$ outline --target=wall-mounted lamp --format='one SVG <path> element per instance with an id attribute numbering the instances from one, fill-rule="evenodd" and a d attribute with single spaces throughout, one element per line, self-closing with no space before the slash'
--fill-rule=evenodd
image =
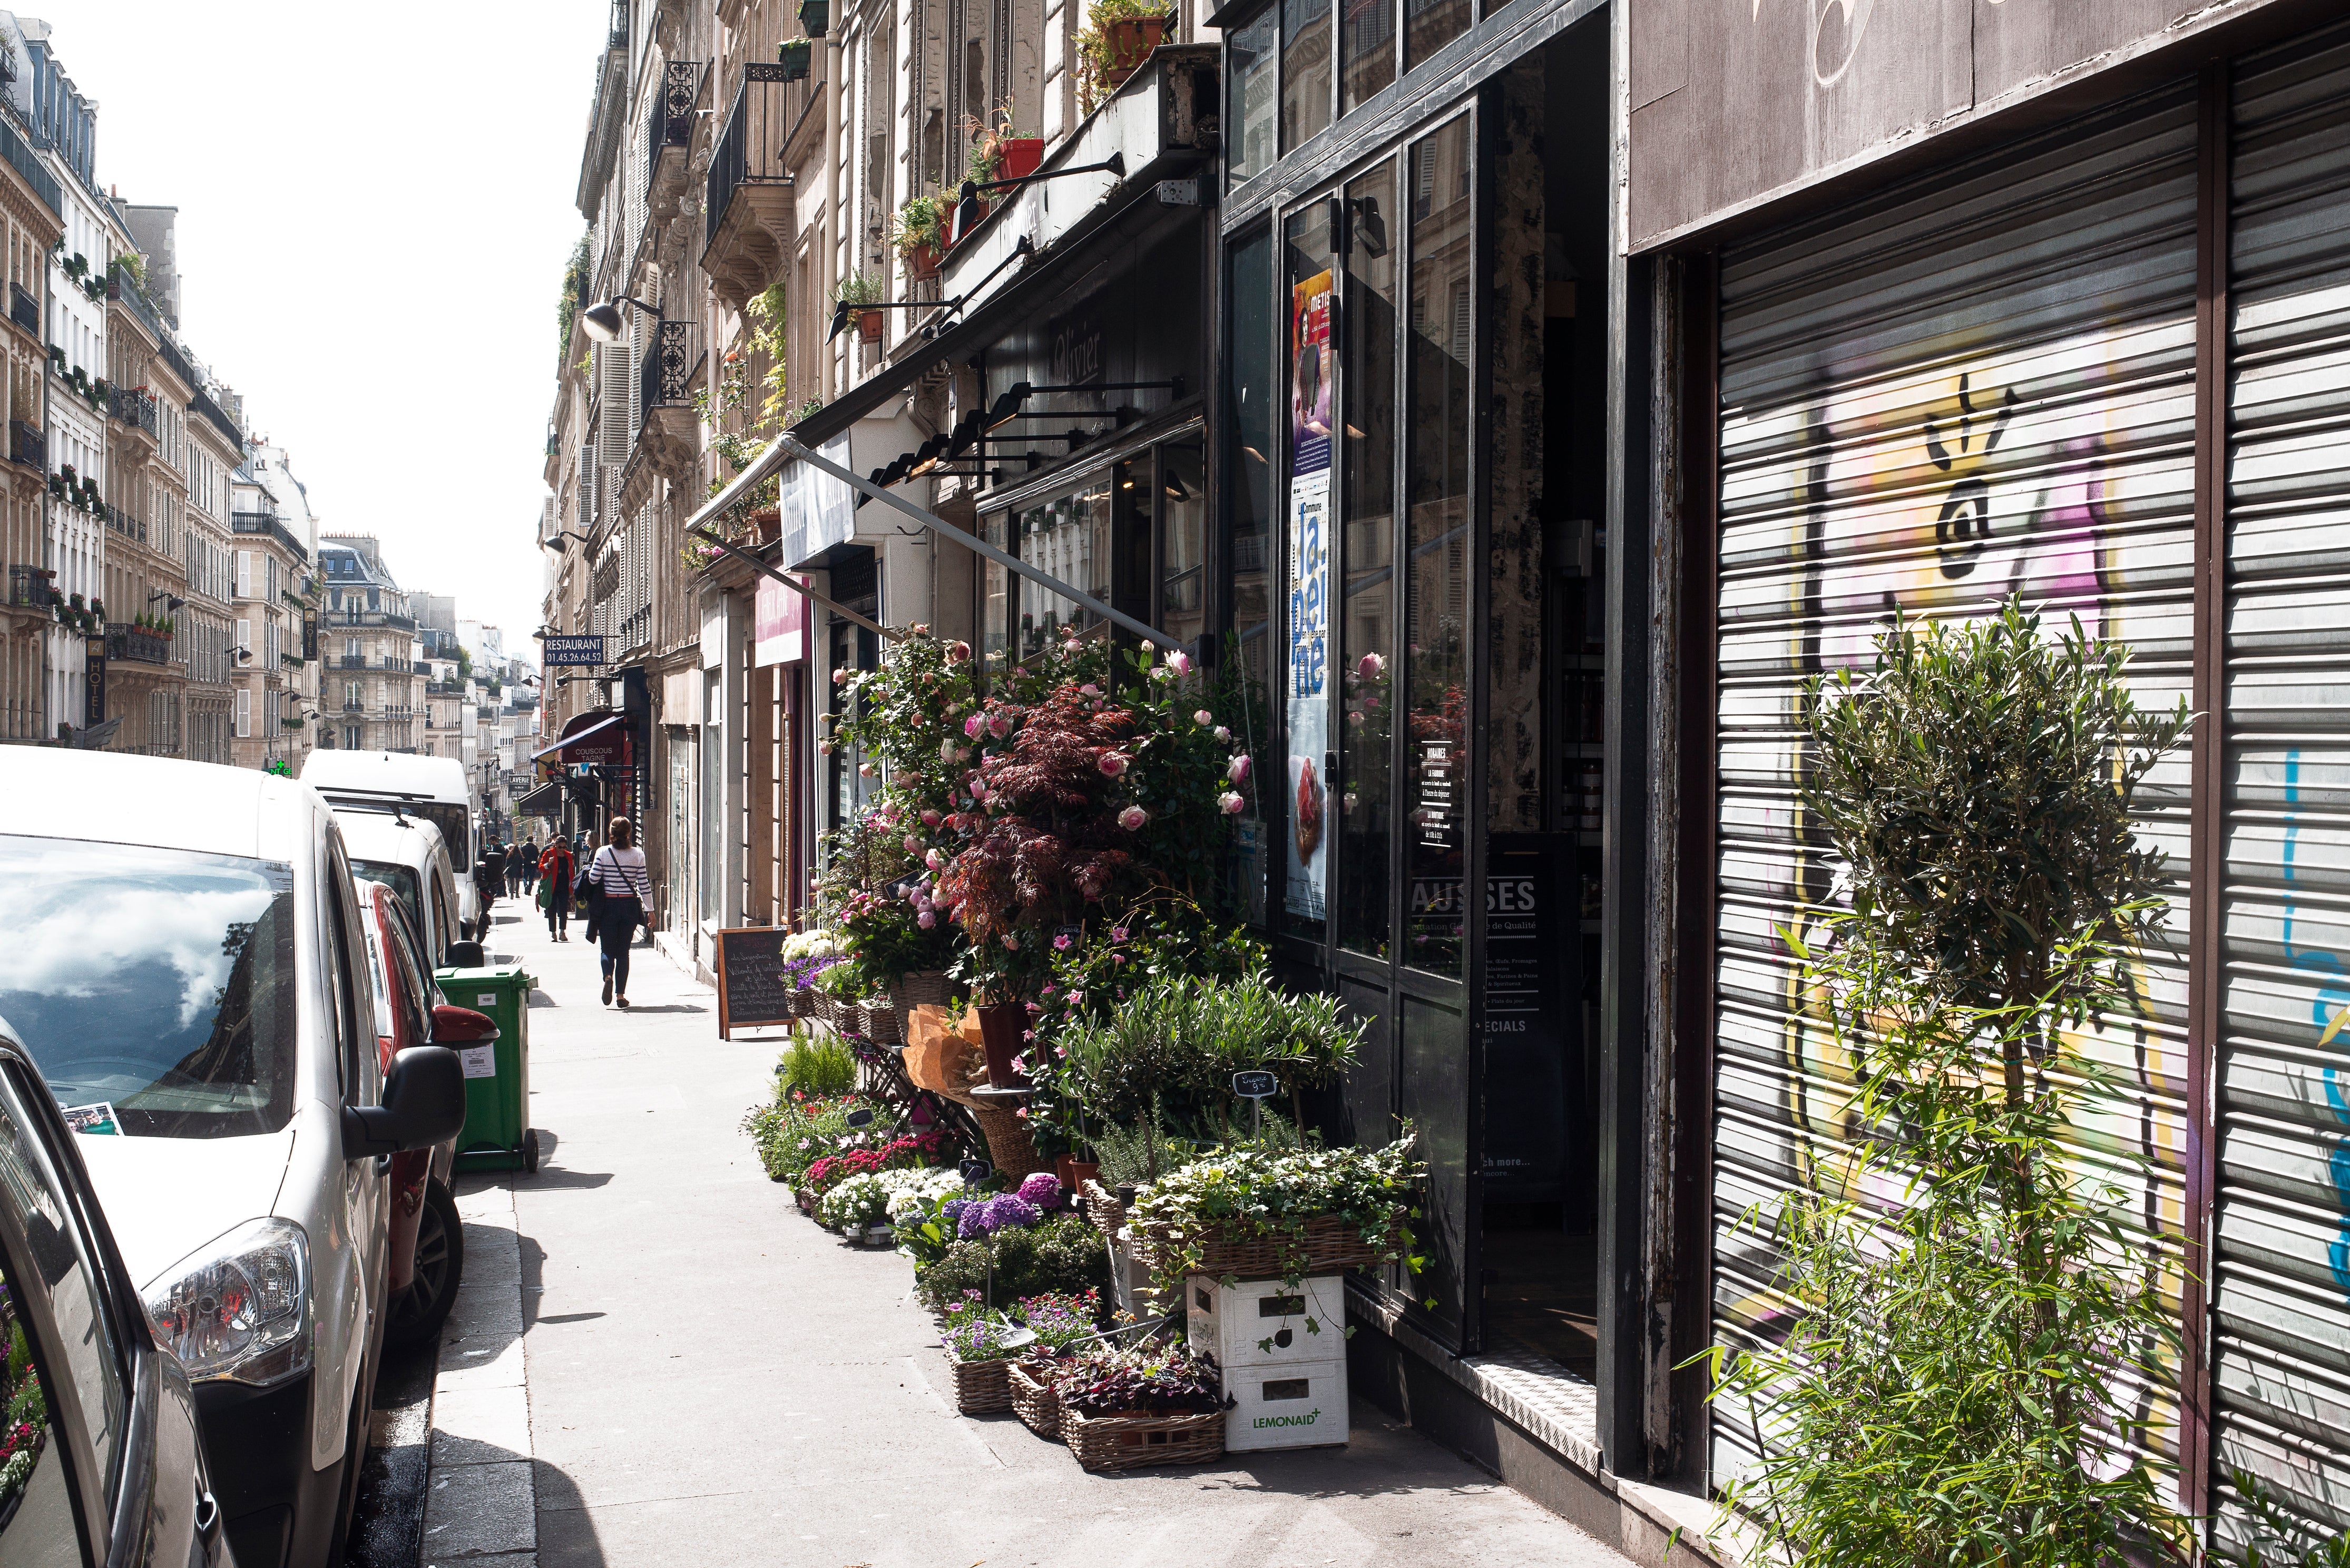
<path id="1" fill-rule="evenodd" d="M 632 306 L 659 321 L 661 317 L 659 310 L 632 296 L 619 296 L 603 304 L 588 307 L 581 313 L 580 322 L 590 340 L 607 344 L 617 342 L 622 332 L 625 320 L 619 306 L 624 304 Z"/>
<path id="2" fill-rule="evenodd" d="M 981 182 L 965 180 L 961 185 L 955 213 L 954 240 L 957 244 L 977 226 L 983 215 L 978 200 L 979 192 L 1014 188 L 1051 179 L 1089 172 L 1108 171 L 1122 180 L 1127 173 L 1122 153 L 1113 152 L 1101 162 L 1039 172 L 1013 179 Z"/>

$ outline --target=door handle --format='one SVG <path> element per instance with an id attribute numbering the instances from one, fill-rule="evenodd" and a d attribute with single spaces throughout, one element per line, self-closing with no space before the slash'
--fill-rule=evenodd
<path id="1" fill-rule="evenodd" d="M 194 1532 L 204 1546 L 205 1561 L 209 1563 L 216 1558 L 222 1527 L 222 1511 L 213 1495 L 207 1490 L 200 1490 L 192 1518 Z"/>

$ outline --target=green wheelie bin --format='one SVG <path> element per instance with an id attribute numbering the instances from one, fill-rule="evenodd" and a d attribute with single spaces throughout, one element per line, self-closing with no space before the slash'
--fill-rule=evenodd
<path id="1" fill-rule="evenodd" d="M 458 1139 L 454 1168 L 459 1171 L 516 1168 L 536 1173 L 540 1149 L 536 1134 L 528 1127 L 528 999 L 535 981 L 519 963 L 482 968 L 438 970 L 434 976 L 446 1002 L 482 1012 L 494 1020 L 499 1034 L 494 1043 L 461 1051 L 466 1091 L 466 1117 Z"/>

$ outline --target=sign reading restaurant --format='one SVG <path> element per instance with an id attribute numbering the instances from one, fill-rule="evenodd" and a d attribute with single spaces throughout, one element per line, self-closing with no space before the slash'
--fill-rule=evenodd
<path id="1" fill-rule="evenodd" d="M 606 662 L 604 649 L 605 637 L 600 634 L 549 635 L 544 639 L 544 667 L 600 667 Z"/>

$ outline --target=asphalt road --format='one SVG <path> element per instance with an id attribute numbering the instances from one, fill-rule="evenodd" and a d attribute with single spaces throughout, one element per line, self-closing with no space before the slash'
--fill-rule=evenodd
<path id="1" fill-rule="evenodd" d="M 421 1552 L 427 1473 L 431 1404 L 438 1340 L 403 1351 L 387 1351 L 377 1381 L 370 1446 L 366 1459 L 346 1565 L 349 1568 L 416 1568 Z"/>

